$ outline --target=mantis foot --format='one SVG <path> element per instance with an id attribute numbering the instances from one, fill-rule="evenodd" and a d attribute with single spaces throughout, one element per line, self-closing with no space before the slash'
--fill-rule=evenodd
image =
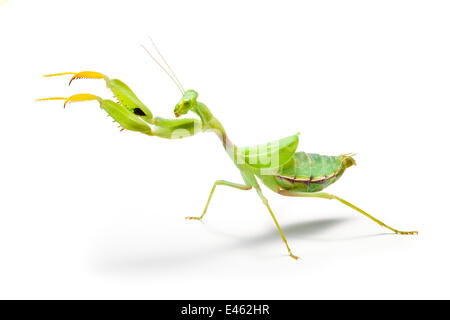
<path id="1" fill-rule="evenodd" d="M 396 234 L 409 235 L 418 235 L 418 231 L 400 231 L 396 230 L 395 232 Z"/>
<path id="2" fill-rule="evenodd" d="M 189 217 L 185 217 L 185 219 L 190 220 L 197 220 L 201 221 L 202 219 L 202 217 L 193 217 L 187 216 Z"/>
<path id="3" fill-rule="evenodd" d="M 296 260 L 300 260 L 301 259 L 297 256 L 296 256 L 291 253 L 290 252 L 290 257 L 291 257 Z"/>

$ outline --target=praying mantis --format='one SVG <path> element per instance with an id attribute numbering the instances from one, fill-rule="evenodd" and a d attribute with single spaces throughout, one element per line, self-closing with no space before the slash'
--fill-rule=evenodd
<path id="1" fill-rule="evenodd" d="M 174 111 L 175 119 L 167 119 L 159 117 L 154 117 L 149 109 L 124 82 L 94 71 L 68 72 L 45 75 L 44 77 L 71 75 L 69 85 L 76 79 L 102 79 L 115 97 L 117 102 L 87 93 L 76 94 L 69 97 L 56 97 L 37 99 L 37 101 L 58 100 L 64 100 L 64 107 L 70 103 L 86 101 L 97 101 L 100 107 L 119 124 L 122 130 L 136 131 L 149 136 L 171 139 L 178 139 L 190 137 L 202 132 L 212 132 L 218 137 L 225 151 L 241 174 L 244 183 L 238 183 L 221 180 L 215 181 L 211 190 L 202 214 L 197 217 L 185 217 L 191 220 L 203 220 L 215 190 L 217 186 L 225 186 L 241 190 L 249 190 L 254 189 L 271 216 L 290 256 L 295 259 L 299 259 L 291 250 L 276 217 L 263 193 L 258 180 L 270 190 L 282 196 L 319 198 L 323 199 L 336 200 L 364 215 L 380 225 L 398 234 L 411 235 L 419 233 L 415 231 L 400 231 L 387 225 L 358 207 L 335 195 L 321 191 L 337 181 L 348 168 L 356 164 L 352 154 L 343 154 L 335 156 L 322 155 L 297 151 L 299 139 L 297 134 L 267 143 L 249 147 L 239 147 L 233 144 L 223 126 L 206 105 L 198 100 L 198 93 L 194 90 L 185 90 L 173 71 L 151 39 L 154 48 L 162 60 L 162 64 L 144 47 L 150 56 L 173 81 L 181 92 L 181 98 L 175 106 Z M 181 117 L 190 112 L 197 118 L 187 118 Z"/>

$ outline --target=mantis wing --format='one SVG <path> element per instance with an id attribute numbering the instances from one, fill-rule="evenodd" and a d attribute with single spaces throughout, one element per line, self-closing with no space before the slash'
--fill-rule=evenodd
<path id="1" fill-rule="evenodd" d="M 237 148 L 237 163 L 244 163 L 256 169 L 273 169 L 278 168 L 290 160 L 295 153 L 299 142 L 298 133 L 291 136 L 267 143 L 254 146 Z"/>

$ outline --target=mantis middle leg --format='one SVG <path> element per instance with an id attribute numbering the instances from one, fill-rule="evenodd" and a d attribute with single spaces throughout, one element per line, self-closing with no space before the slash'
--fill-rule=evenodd
<path id="1" fill-rule="evenodd" d="M 217 185 L 222 185 L 231 187 L 236 188 L 242 190 L 249 190 L 253 187 L 252 186 L 235 183 L 230 182 L 223 180 L 217 180 L 214 184 L 211 191 L 207 201 L 206 205 L 202 214 L 198 217 L 186 217 L 186 219 L 193 220 L 200 220 L 203 218 L 206 213 L 213 194 Z"/>
<path id="2" fill-rule="evenodd" d="M 253 186 L 234 183 L 222 180 L 217 180 L 214 184 L 209 196 L 207 203 L 203 212 L 201 216 L 197 217 L 186 217 L 186 219 L 195 220 L 201 220 L 205 215 L 207 210 L 213 194 L 217 185 L 223 185 L 235 188 L 242 190 L 251 190 Z M 284 242 L 291 257 L 298 260 L 298 257 L 293 254 L 289 246 L 281 228 L 273 212 L 268 203 L 268 201 L 262 193 L 261 189 L 260 189 L 259 185 L 254 185 L 255 188 L 258 194 L 262 201 L 269 211 L 282 238 Z"/>
<path id="3" fill-rule="evenodd" d="M 339 197 L 332 194 L 320 192 L 316 193 L 296 192 L 291 191 L 287 190 L 279 190 L 278 193 L 285 196 L 306 197 L 314 197 L 326 199 L 333 199 L 337 200 L 355 210 L 359 212 L 375 222 L 381 226 L 386 228 L 398 234 L 411 235 L 418 234 L 418 231 L 401 231 L 391 227 L 387 225 L 378 219 L 369 214 L 358 207 Z"/>

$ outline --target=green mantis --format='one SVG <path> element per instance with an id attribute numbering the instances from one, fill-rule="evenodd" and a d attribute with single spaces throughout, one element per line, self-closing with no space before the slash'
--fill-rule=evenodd
<path id="1" fill-rule="evenodd" d="M 344 154 L 336 156 L 330 156 L 306 153 L 301 151 L 297 151 L 299 141 L 298 134 L 260 145 L 248 147 L 239 147 L 233 144 L 220 121 L 215 117 L 207 106 L 198 100 L 198 93 L 193 90 L 185 91 L 170 67 L 155 46 L 154 47 L 168 68 L 169 72 L 147 51 L 155 62 L 170 76 L 182 93 L 182 97 L 176 105 L 173 112 L 177 119 L 169 119 L 154 117 L 152 113 L 125 83 L 117 79 L 111 79 L 105 75 L 94 71 L 72 72 L 53 74 L 47 76 L 56 76 L 71 75 L 70 83 L 77 79 L 102 79 L 118 101 L 116 102 L 86 93 L 73 95 L 67 98 L 61 97 L 38 99 L 38 101 L 49 100 L 64 100 L 64 106 L 70 103 L 93 100 L 98 102 L 101 108 L 109 114 L 120 126 L 124 130 L 136 131 L 148 135 L 168 139 L 177 139 L 190 137 L 202 132 L 212 132 L 218 137 L 226 152 L 241 174 L 244 183 L 236 183 L 223 180 L 218 180 L 214 183 L 203 212 L 199 217 L 186 217 L 192 220 L 202 220 L 206 213 L 216 187 L 220 185 L 235 188 L 241 190 L 249 190 L 254 189 L 271 216 L 291 257 L 298 259 L 292 252 L 280 226 L 266 198 L 263 193 L 258 180 L 272 191 L 282 196 L 299 197 L 309 197 L 336 200 L 359 212 L 382 226 L 398 234 L 417 234 L 416 231 L 400 231 L 387 225 L 356 206 L 337 196 L 321 191 L 341 177 L 348 168 L 356 164 L 352 154 Z M 188 113 L 194 114 L 195 118 L 180 118 Z"/>

